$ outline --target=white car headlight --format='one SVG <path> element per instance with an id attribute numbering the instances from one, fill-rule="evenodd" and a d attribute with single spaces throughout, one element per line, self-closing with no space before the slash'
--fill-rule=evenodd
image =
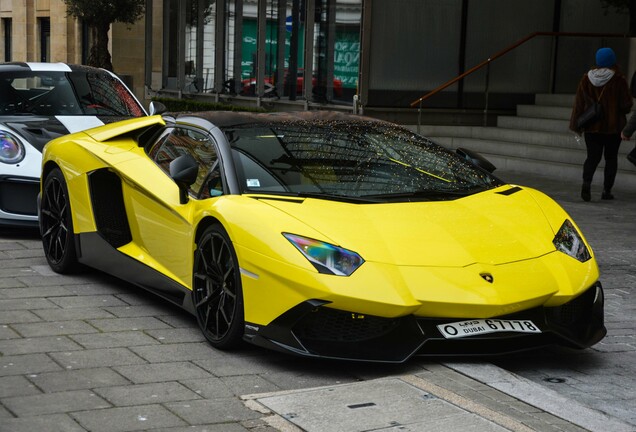
<path id="1" fill-rule="evenodd" d="M 23 145 L 16 136 L 8 132 L 9 131 L 0 130 L 0 162 L 8 164 L 16 164 L 20 162 L 24 159 L 26 151 Z"/>
<path id="2" fill-rule="evenodd" d="M 553 239 L 553 243 L 558 250 L 582 262 L 584 262 L 590 259 L 591 255 L 584 242 L 581 236 L 570 220 L 565 220 L 561 227 Z"/>
<path id="3" fill-rule="evenodd" d="M 312 264 L 321 273 L 343 276 L 349 276 L 364 263 L 364 259 L 354 252 L 331 244 L 308 238 L 288 233 L 282 233 Z"/>

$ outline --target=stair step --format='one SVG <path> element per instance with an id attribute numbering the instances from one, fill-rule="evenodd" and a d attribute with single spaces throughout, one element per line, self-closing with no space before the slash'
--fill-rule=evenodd
<path id="1" fill-rule="evenodd" d="M 538 131 L 549 132 L 572 133 L 569 129 L 569 114 L 567 119 L 542 118 L 514 116 L 500 116 L 497 120 L 497 126 L 500 127 L 512 129 L 518 129 Z M 631 115 L 631 112 L 628 117 Z"/>
<path id="2" fill-rule="evenodd" d="M 571 148 L 540 145 L 524 145 L 517 142 L 496 141 L 459 137 L 457 137 L 445 143 L 454 149 L 462 147 L 484 154 L 507 156 L 547 162 L 563 162 L 575 164 L 581 167 L 586 156 L 586 151 L 582 148 Z"/>
<path id="3" fill-rule="evenodd" d="M 555 119 L 521 117 L 509 116 L 500 116 L 497 120 L 497 126 L 510 129 L 516 129 L 549 132 L 555 132 L 564 133 L 569 132 L 569 120 Z"/>
<path id="4" fill-rule="evenodd" d="M 569 132 L 565 133 L 559 132 L 534 131 L 528 130 L 496 127 L 475 127 L 465 126 L 461 127 L 451 126 L 422 126 L 419 131 L 423 136 L 432 137 L 438 137 L 442 136 L 447 137 L 481 139 L 494 142 L 504 141 L 517 143 L 519 145 L 532 145 L 549 146 L 557 148 L 569 148 L 574 149 L 581 148 L 584 144 L 578 144 L 573 133 Z"/>
<path id="5" fill-rule="evenodd" d="M 571 94 L 537 94 L 535 97 L 535 105 L 542 106 L 554 106 L 572 108 L 574 104 L 575 100 L 575 95 Z"/>
<path id="6" fill-rule="evenodd" d="M 529 105 L 517 105 L 517 115 L 521 117 L 541 118 L 550 119 L 569 120 L 572 112 L 572 107 L 547 106 Z"/>

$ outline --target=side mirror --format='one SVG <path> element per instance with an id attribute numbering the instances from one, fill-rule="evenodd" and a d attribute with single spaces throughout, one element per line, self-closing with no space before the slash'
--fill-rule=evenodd
<path id="1" fill-rule="evenodd" d="M 195 159 L 189 155 L 182 155 L 172 161 L 169 166 L 170 176 L 175 181 L 179 188 L 180 196 L 180 203 L 185 205 L 188 201 L 188 188 L 196 181 L 199 167 Z"/>
<path id="2" fill-rule="evenodd" d="M 464 148 L 456 148 L 456 153 L 463 158 L 467 160 L 478 167 L 490 173 L 492 173 L 496 170 L 496 166 L 489 161 L 481 155 L 471 150 Z"/>
<path id="3" fill-rule="evenodd" d="M 149 115 L 156 115 L 161 114 L 167 111 L 167 108 L 163 103 L 155 101 L 151 101 L 149 105 Z"/>

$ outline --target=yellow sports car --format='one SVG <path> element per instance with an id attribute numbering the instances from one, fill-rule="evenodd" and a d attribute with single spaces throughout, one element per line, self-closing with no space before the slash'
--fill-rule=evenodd
<path id="1" fill-rule="evenodd" d="M 191 312 L 211 345 L 228 350 L 242 341 L 303 356 L 400 363 L 416 355 L 485 354 L 507 353 L 556 343 L 584 349 L 604 338 L 603 292 L 593 252 L 568 214 L 547 195 L 527 187 L 506 184 L 489 172 L 487 161 L 467 151 L 451 151 L 396 125 L 363 117 L 329 112 L 306 112 L 269 114 L 213 112 L 156 116 L 128 120 L 68 135 L 49 142 L 44 148 L 39 218 L 45 255 L 52 269 L 63 274 L 87 264 L 147 289 Z"/>

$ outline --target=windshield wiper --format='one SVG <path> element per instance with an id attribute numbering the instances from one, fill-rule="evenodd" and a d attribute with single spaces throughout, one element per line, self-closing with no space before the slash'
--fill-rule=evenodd
<path id="1" fill-rule="evenodd" d="M 427 190 L 418 190 L 414 191 L 379 194 L 362 195 L 362 198 L 377 198 L 387 200 L 409 200 L 413 199 L 418 200 L 452 200 L 468 196 L 486 189 L 479 187 L 460 191 L 437 190 L 433 189 Z"/>
<path id="2" fill-rule="evenodd" d="M 338 201 L 360 203 L 375 203 L 380 201 L 369 197 L 347 196 L 343 195 L 333 194 L 317 192 L 298 192 L 295 196 L 306 198 L 311 198 L 331 200 Z"/>
<path id="3" fill-rule="evenodd" d="M 382 200 L 374 199 L 371 197 L 363 197 L 349 196 L 319 192 L 290 192 L 274 191 L 270 192 L 263 191 L 258 193 L 250 192 L 249 195 L 266 195 L 281 196 L 303 198 L 310 198 L 343 202 L 354 203 L 366 203 L 364 204 L 382 202 Z"/>

